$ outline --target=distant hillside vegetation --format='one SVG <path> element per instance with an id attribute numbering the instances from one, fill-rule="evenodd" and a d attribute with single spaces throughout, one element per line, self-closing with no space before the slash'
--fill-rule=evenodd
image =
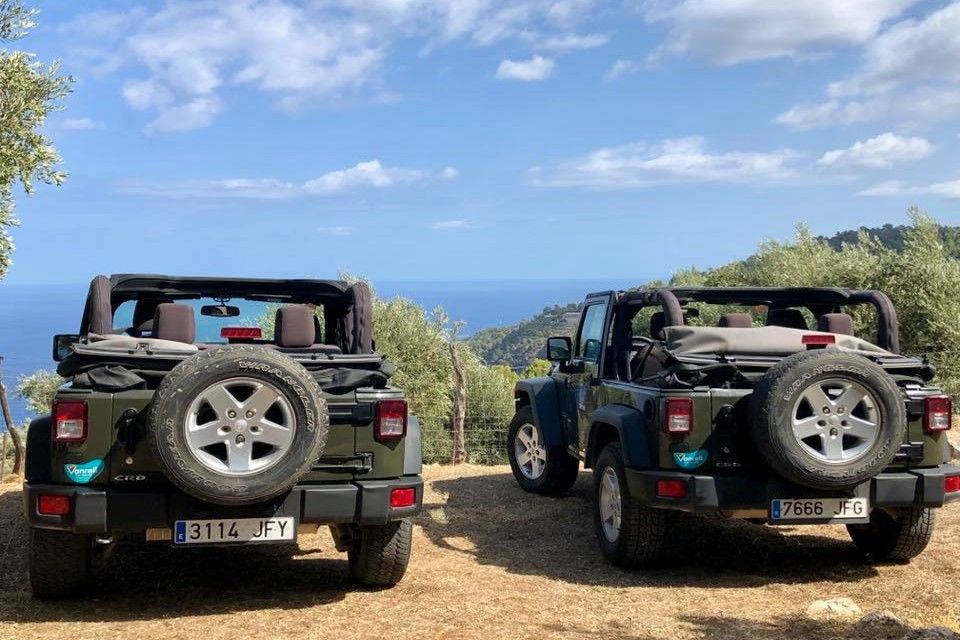
<path id="1" fill-rule="evenodd" d="M 861 227 L 856 230 L 842 231 L 830 237 L 820 237 L 835 249 L 839 249 L 843 243 L 859 245 L 859 236 L 862 231 L 875 238 L 883 245 L 898 252 L 903 251 L 905 232 L 911 227 L 904 225 L 895 225 L 887 224 L 881 227 Z M 941 241 L 949 254 L 956 258 L 960 258 L 960 227 L 941 225 L 939 229 Z"/>
<path id="2" fill-rule="evenodd" d="M 571 336 L 575 333 L 580 309 L 580 303 L 573 303 L 563 306 L 547 307 L 539 314 L 514 326 L 493 328 L 481 330 L 467 340 L 472 349 L 486 362 L 492 364 L 505 364 L 516 370 L 523 370 L 536 358 L 545 358 L 545 341 L 549 336 L 566 335 Z"/>
<path id="3" fill-rule="evenodd" d="M 544 309 L 540 314 L 513 326 L 492 328 L 480 331 L 467 340 L 474 351 L 488 364 L 505 364 L 518 371 L 527 367 L 534 358 L 544 358 L 546 338 L 556 335 L 571 335 L 575 333 L 580 303 L 572 303 L 565 306 L 557 306 Z M 875 238 L 884 246 L 898 253 L 904 251 L 904 240 L 916 226 L 886 224 L 881 227 L 842 231 L 831 237 L 807 238 L 816 243 L 824 243 L 835 251 L 839 251 L 843 244 L 858 245 L 862 231 Z M 736 275 L 727 274 L 717 282 L 702 279 L 708 273 L 693 269 L 676 273 L 671 283 L 675 285 L 728 285 L 737 284 Z M 960 260 L 960 227 L 938 225 L 940 239 L 947 254 Z M 722 273 L 727 269 L 753 271 L 761 253 L 744 260 L 731 263 L 713 271 Z M 770 282 L 766 284 L 795 284 Z M 727 281 L 731 276 L 735 280 Z"/>

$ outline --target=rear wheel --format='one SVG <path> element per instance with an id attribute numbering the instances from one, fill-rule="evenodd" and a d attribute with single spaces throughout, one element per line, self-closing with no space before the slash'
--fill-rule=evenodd
<path id="1" fill-rule="evenodd" d="M 398 583 L 404 575 L 409 562 L 412 545 L 412 519 L 408 518 L 382 525 L 356 527 L 353 533 L 353 539 L 348 552 L 348 556 L 352 577 L 362 584 L 370 586 L 392 586 Z"/>
<path id="2" fill-rule="evenodd" d="M 536 423 L 530 406 L 522 406 L 516 413 L 508 429 L 507 440 L 508 456 L 513 473 L 518 483 L 525 491 L 546 495 L 556 495 L 564 493 L 570 489 L 576 481 L 579 470 L 579 461 L 573 457 L 561 446 L 552 446 L 547 444 L 539 427 Z"/>
<path id="3" fill-rule="evenodd" d="M 631 496 L 626 480 L 620 443 L 616 442 L 607 445 L 599 455 L 594 471 L 594 519 L 597 536 L 604 556 L 614 565 L 625 568 L 639 568 L 653 565 L 660 559 L 666 544 L 671 515 L 666 511 L 645 506 Z"/>
<path id="4" fill-rule="evenodd" d="M 28 557 L 28 566 L 31 589 L 35 597 L 42 599 L 56 599 L 74 597 L 85 595 L 92 579 L 93 536 L 86 534 L 76 534 L 72 532 L 31 528 L 30 533 Z"/>
<path id="5" fill-rule="evenodd" d="M 935 516 L 933 509 L 921 507 L 913 507 L 907 509 L 892 511 L 878 509 L 873 512 L 869 524 L 853 524 L 846 526 L 851 537 L 858 549 L 870 556 L 872 560 L 883 561 L 905 562 L 919 555 L 927 546 L 934 530 Z"/>

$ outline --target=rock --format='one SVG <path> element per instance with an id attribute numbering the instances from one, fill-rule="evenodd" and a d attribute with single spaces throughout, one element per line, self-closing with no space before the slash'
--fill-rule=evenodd
<path id="1" fill-rule="evenodd" d="M 867 614 L 854 625 L 855 637 L 883 640 L 891 640 L 898 639 L 910 628 L 894 614 L 886 610 L 879 610 Z"/>
<path id="2" fill-rule="evenodd" d="M 960 640 L 960 635 L 944 627 L 932 627 L 916 629 L 901 636 L 900 640 Z"/>
<path id="3" fill-rule="evenodd" d="M 862 614 L 860 607 L 848 597 L 837 598 L 818 600 L 810 604 L 806 610 L 807 616 L 818 619 L 834 617 L 849 617 L 858 616 Z"/>

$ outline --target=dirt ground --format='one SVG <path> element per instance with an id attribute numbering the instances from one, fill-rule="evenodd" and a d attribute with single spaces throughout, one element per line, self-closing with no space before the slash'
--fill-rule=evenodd
<path id="1" fill-rule="evenodd" d="M 348 581 L 345 558 L 334 550 L 328 533 L 300 537 L 299 548 L 273 547 L 215 550 L 180 550 L 133 541 L 120 548 L 100 581 L 98 593 L 67 603 L 39 603 L 29 597 L 24 556 L 26 539 L 17 484 L 0 485 L 0 639 L 6 639 L 173 638 L 212 640 L 223 638 L 403 638 L 464 640 L 474 638 L 684 638 L 738 640 L 802 638 L 861 638 L 850 623 L 808 620 L 804 612 L 812 600 L 849 596 L 866 612 L 887 608 L 913 626 L 943 625 L 960 631 L 960 507 L 942 509 L 935 537 L 927 551 L 910 565 L 869 566 L 856 554 L 842 527 L 769 528 L 745 523 L 696 518 L 683 519 L 674 536 L 669 569 L 627 572 L 608 566 L 599 556 L 591 523 L 589 474 L 583 473 L 571 495 L 557 500 L 526 494 L 517 488 L 507 467 L 427 467 L 426 509 L 416 525 L 414 556 L 406 578 L 395 588 L 383 591 L 358 589 Z"/>

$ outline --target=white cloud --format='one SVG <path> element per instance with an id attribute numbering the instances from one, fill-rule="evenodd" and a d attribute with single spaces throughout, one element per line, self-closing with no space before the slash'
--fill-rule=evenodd
<path id="1" fill-rule="evenodd" d="M 956 180 L 940 182 L 926 185 L 909 185 L 902 181 L 897 180 L 885 181 L 859 192 L 858 195 L 867 196 L 893 196 L 916 195 L 932 195 L 952 199 L 960 199 L 960 179 Z"/>
<path id="2" fill-rule="evenodd" d="M 543 57 L 539 55 L 535 55 L 527 60 L 515 61 L 508 59 L 501 61 L 496 72 L 496 78 L 503 80 L 532 81 L 544 80 L 552 74 L 555 68 L 555 63 L 552 59 Z"/>
<path id="3" fill-rule="evenodd" d="M 462 219 L 451 219 L 449 220 L 444 220 L 432 222 L 428 225 L 430 229 L 443 231 L 460 230 L 470 228 L 474 225 L 470 220 Z"/>
<path id="4" fill-rule="evenodd" d="M 89 117 L 82 117 L 78 118 L 69 118 L 64 120 L 62 125 L 64 129 L 77 130 L 84 130 L 101 129 L 105 127 L 103 123 L 95 120 Z"/>
<path id="5" fill-rule="evenodd" d="M 934 152 L 934 146 L 923 137 L 904 137 L 888 132 L 866 140 L 855 142 L 851 147 L 826 152 L 816 163 L 821 166 L 839 168 L 884 168 L 899 164 L 908 163 L 928 157 Z"/>
<path id="6" fill-rule="evenodd" d="M 352 235 L 356 229 L 351 226 L 336 225 L 334 226 L 322 227 L 318 229 L 318 232 L 324 235 L 338 237 L 342 237 Z"/>
<path id="7" fill-rule="evenodd" d="M 559 165 L 554 171 L 546 171 L 539 167 L 533 169 L 535 183 L 546 186 L 573 187 L 585 187 L 603 189 L 632 189 L 674 183 L 711 182 L 741 182 L 754 184 L 782 182 L 797 176 L 791 162 L 800 154 L 788 149 L 770 152 L 738 152 L 712 153 L 706 150 L 704 140 L 696 136 L 662 141 L 656 144 L 635 143 L 598 149 L 581 158 Z"/>
<path id="8" fill-rule="evenodd" d="M 604 78 L 609 81 L 614 80 L 624 75 L 635 72 L 642 68 L 642 65 L 636 61 L 632 60 L 618 59 L 605 74 Z"/>
<path id="9" fill-rule="evenodd" d="M 585 35 L 571 34 L 565 34 L 567 35 L 548 37 L 538 44 L 537 48 L 542 49 L 559 52 L 590 49 L 601 47 L 605 45 L 609 42 L 609 36 L 604 34 L 589 34 Z"/>
<path id="10" fill-rule="evenodd" d="M 805 129 L 834 124 L 847 124 L 886 119 L 897 119 L 909 122 L 927 122 L 960 117 L 960 37 L 960 2 L 955 2 L 920 19 L 907 19 L 894 24 L 866 45 L 861 68 L 855 74 L 827 86 L 825 99 L 817 103 L 797 105 L 778 116 L 776 122 L 800 129 Z"/>
<path id="11" fill-rule="evenodd" d="M 383 166 L 377 159 L 358 163 L 346 169 L 331 171 L 304 182 L 298 183 L 271 178 L 234 178 L 200 181 L 184 181 L 168 184 L 159 184 L 140 181 L 128 181 L 119 185 L 120 191 L 131 194 L 153 196 L 270 199 L 281 199 L 299 197 L 333 196 L 343 192 L 366 188 L 381 189 L 422 182 L 433 179 L 452 179 L 451 171 L 457 171 L 449 167 L 437 173 L 425 170 Z"/>
<path id="12" fill-rule="evenodd" d="M 664 42 L 653 57 L 665 54 L 691 54 L 716 64 L 727 65 L 754 60 L 778 58 L 802 58 L 823 54 L 836 47 L 862 44 L 874 37 L 884 22 L 898 15 L 919 0 L 845 0 L 838 2 L 822 0 L 685 0 L 667 2 L 654 0 L 640 5 L 647 22 L 667 24 L 668 31 Z"/>
<path id="13" fill-rule="evenodd" d="M 101 74 L 133 71 L 125 80 L 122 93 L 129 106 L 155 115 L 148 129 L 155 131 L 184 130 L 208 125 L 224 107 L 226 90 L 239 85 L 274 95 L 277 106 L 284 110 L 299 110 L 309 106 L 357 98 L 374 101 L 397 93 L 384 86 L 382 74 L 394 46 L 409 40 L 421 41 L 424 53 L 459 39 L 475 46 L 487 46 L 510 39 L 528 47 L 561 52 L 603 46 L 608 36 L 576 33 L 577 22 L 587 14 L 592 0 L 320 0 L 304 3 L 288 0 L 219 2 L 215 0 L 168 0 L 161 5 L 115 12 L 95 11 L 83 14 L 58 29 L 67 49 L 79 62 Z M 543 58 L 526 73 L 548 74 L 553 63 Z"/>

